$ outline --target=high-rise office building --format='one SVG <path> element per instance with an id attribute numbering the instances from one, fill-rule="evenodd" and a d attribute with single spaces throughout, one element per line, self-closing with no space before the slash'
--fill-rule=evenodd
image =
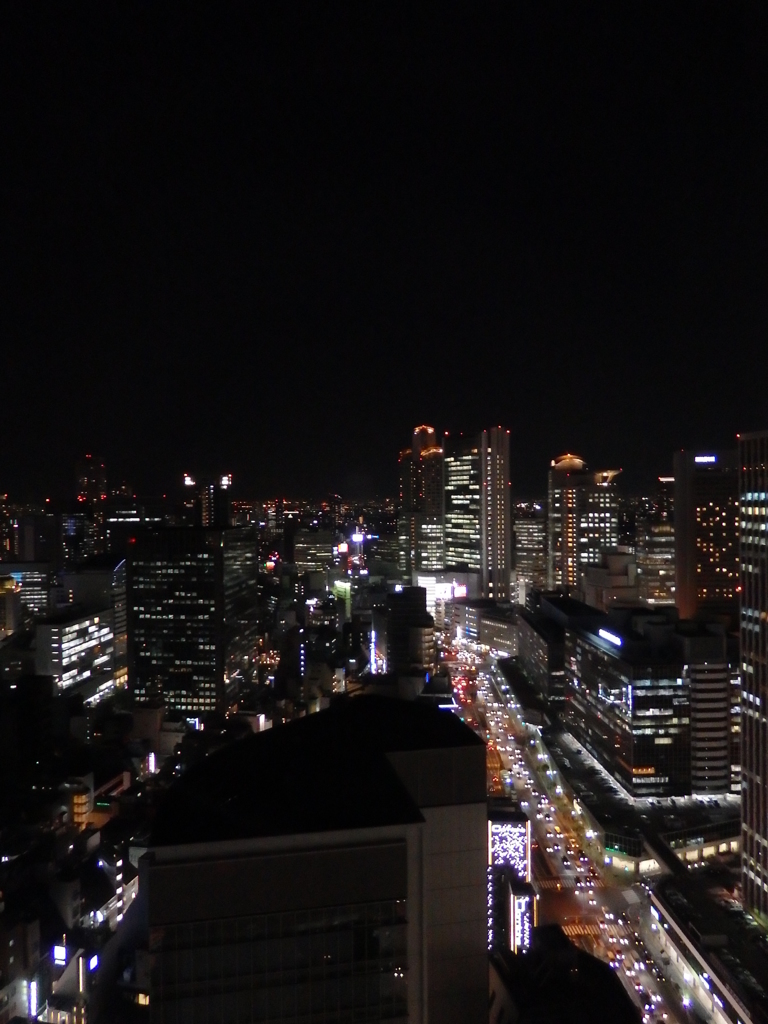
<path id="1" fill-rule="evenodd" d="M 481 432 L 480 441 L 482 474 L 481 502 L 482 582 L 484 595 L 496 599 L 509 599 L 512 564 L 511 519 L 511 495 L 509 457 L 510 448 L 509 431 L 501 427 L 495 427 Z"/>
<path id="2" fill-rule="evenodd" d="M 104 462 L 101 458 L 95 457 L 87 453 L 77 469 L 78 493 L 78 501 L 88 505 L 93 505 L 106 500 L 107 496 L 106 471 Z"/>
<path id="3" fill-rule="evenodd" d="M 203 486 L 200 491 L 201 511 L 201 525 L 205 527 L 212 527 L 225 528 L 232 525 L 232 519 L 231 502 L 229 490 L 232 484 L 232 474 L 224 474 L 217 481 L 209 483 Z"/>
<path id="4" fill-rule="evenodd" d="M 144 526 L 161 526 L 166 519 L 166 507 L 162 499 L 138 499 L 134 496 L 127 496 L 120 494 L 108 500 L 105 512 L 105 545 L 108 552 L 125 556 L 127 549 L 128 539 Z"/>
<path id="5" fill-rule="evenodd" d="M 698 615 L 727 615 L 735 617 L 738 604 L 738 467 L 736 450 L 701 453 L 685 451 L 676 452 L 674 458 L 676 603 L 682 618 L 692 618 Z"/>
<path id="6" fill-rule="evenodd" d="M 476 435 L 446 435 L 444 439 L 444 505 L 445 527 L 445 563 L 447 567 L 453 567 L 480 570 L 482 565 L 481 500 L 482 476 L 480 454 L 480 438 Z"/>
<path id="7" fill-rule="evenodd" d="M 98 553 L 101 545 L 98 540 L 97 527 L 90 509 L 80 506 L 77 511 L 69 511 L 60 516 L 60 559 L 62 566 L 66 569 L 70 569 L 86 561 Z"/>
<path id="8" fill-rule="evenodd" d="M 730 641 L 722 627 L 712 626 L 693 632 L 687 622 L 678 626 L 683 650 L 683 677 L 690 681 L 691 753 L 691 787 L 694 794 L 719 794 L 732 792 L 733 775 L 739 771 L 738 747 L 733 741 L 734 715 L 734 683 L 738 688 L 738 657 L 734 641 Z"/>
<path id="9" fill-rule="evenodd" d="M 184 474 L 184 485 L 190 496 L 185 501 L 185 506 L 189 511 L 188 520 L 195 525 L 206 527 L 226 528 L 233 525 L 232 504 L 230 490 L 232 486 L 232 474 L 224 474 L 217 478 L 198 485 L 195 479 L 189 474 Z"/>
<path id="10" fill-rule="evenodd" d="M 387 671 L 405 675 L 414 672 L 425 672 L 433 669 L 436 659 L 433 617 L 427 611 L 427 590 L 422 587 L 406 587 L 401 591 L 387 595 L 385 624 L 386 662 Z"/>
<path id="11" fill-rule="evenodd" d="M 641 603 L 651 606 L 675 604 L 675 542 L 674 519 L 674 477 L 659 477 L 657 491 L 650 508 L 638 517 L 636 525 L 636 555 L 639 597 Z"/>
<path id="12" fill-rule="evenodd" d="M 633 797 L 730 794 L 733 781 L 733 684 L 737 660 L 735 650 L 721 624 L 678 620 L 673 609 L 635 609 L 614 610 L 608 615 L 574 617 L 565 627 L 565 661 L 568 679 L 568 699 L 564 716 L 573 732 Z"/>
<path id="13" fill-rule="evenodd" d="M 414 429 L 411 447 L 400 452 L 400 510 L 398 520 L 398 534 L 400 546 L 400 572 L 409 578 L 414 570 L 433 570 L 442 568 L 444 560 L 443 504 L 443 448 L 436 443 L 434 427 L 422 425 Z"/>
<path id="14" fill-rule="evenodd" d="M 171 708 L 197 714 L 213 710 L 224 711 L 251 666 L 257 626 L 257 528 L 210 529 L 192 527 L 149 529 L 140 533 L 129 547 L 128 570 L 128 686 L 138 702 L 161 698 Z"/>
<path id="15" fill-rule="evenodd" d="M 64 598 L 83 610 L 92 613 L 110 611 L 114 650 L 113 655 L 114 686 L 124 686 L 127 681 L 127 584 L 126 560 L 118 555 L 105 554 L 92 559 L 75 570 L 61 572 L 58 579 L 59 588 Z"/>
<path id="16" fill-rule="evenodd" d="M 98 613 L 79 611 L 73 608 L 64 610 L 38 622 L 35 628 L 35 673 L 40 676 L 51 676 L 57 692 L 79 693 L 87 703 L 96 703 L 112 694 L 115 688 L 113 611 L 108 608 Z"/>
<path id="17" fill-rule="evenodd" d="M 415 565 L 415 533 L 414 494 L 416 490 L 413 453 L 411 448 L 407 448 L 400 451 L 398 460 L 399 466 L 399 505 L 397 522 L 399 571 L 404 578 L 410 578 Z"/>
<path id="18" fill-rule="evenodd" d="M 523 583 L 537 589 L 545 589 L 547 582 L 546 536 L 546 518 L 542 504 L 538 503 L 517 504 L 515 511 L 513 528 L 515 544 L 515 567 L 518 586 Z"/>
<path id="19" fill-rule="evenodd" d="M 498 426 L 471 436 L 445 436 L 444 504 L 445 518 L 445 562 L 447 566 L 480 570 L 483 594 L 497 599 L 509 598 L 512 561 L 509 450 L 509 431 Z"/>
<path id="20" fill-rule="evenodd" d="M 333 565 L 334 547 L 337 538 L 334 532 L 330 530 L 297 530 L 294 539 L 294 551 L 293 560 L 299 573 L 321 571 Z"/>
<path id="21" fill-rule="evenodd" d="M 55 579 L 54 568 L 50 562 L 12 562 L 4 561 L 0 567 L 0 577 L 11 577 L 20 588 L 19 593 L 22 615 L 38 617 L 47 615 L 52 603 L 51 596 L 54 589 Z"/>
<path id="22" fill-rule="evenodd" d="M 15 539 L 16 557 L 21 561 L 49 562 L 54 566 L 59 566 L 61 554 L 61 525 L 56 516 L 51 513 L 43 514 L 38 513 L 20 516 L 16 521 Z"/>
<path id="23" fill-rule="evenodd" d="M 617 547 L 619 540 L 619 504 L 615 481 L 621 470 L 590 471 L 583 459 L 569 453 L 552 460 L 548 483 L 547 533 L 548 546 L 547 588 L 575 588 L 579 585 L 581 572 L 587 565 L 600 565 L 603 550 Z"/>
<path id="24" fill-rule="evenodd" d="M 87 453 L 77 468 L 77 496 L 78 508 L 85 513 L 86 526 L 82 558 L 88 558 L 104 551 L 104 504 L 107 499 L 107 484 L 104 460 Z"/>
<path id="25" fill-rule="evenodd" d="M 766 531 L 768 527 L 768 431 L 742 435 L 739 440 L 740 550 L 740 580 L 741 592 L 740 625 L 742 690 L 741 754 L 742 774 L 742 888 L 745 907 L 768 914 L 768 726 L 768 658 L 768 551 Z"/>
<path id="26" fill-rule="evenodd" d="M 414 431 L 412 447 L 400 452 L 400 492 L 401 506 L 398 521 L 401 573 L 412 576 L 413 571 L 436 571 L 446 566 L 480 570 L 484 595 L 500 599 L 509 598 L 512 559 L 509 463 L 509 431 L 496 427 L 465 438 L 446 436 L 444 448 L 435 444 L 433 427 L 421 426 Z"/>

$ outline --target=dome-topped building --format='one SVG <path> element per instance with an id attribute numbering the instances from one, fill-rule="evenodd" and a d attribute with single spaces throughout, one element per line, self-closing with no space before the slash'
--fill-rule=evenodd
<path id="1" fill-rule="evenodd" d="M 581 575 L 588 566 L 601 564 L 603 550 L 615 548 L 618 543 L 618 495 L 615 481 L 621 469 L 590 471 L 584 459 L 572 453 L 565 453 L 551 460 L 548 485 L 547 531 L 547 584 L 549 589 L 562 588 L 575 590 L 579 585 Z"/>
<path id="2" fill-rule="evenodd" d="M 578 472 L 586 470 L 587 466 L 585 460 L 576 455 L 569 453 L 565 453 L 552 460 L 550 466 L 557 470 L 568 472 L 573 471 Z"/>

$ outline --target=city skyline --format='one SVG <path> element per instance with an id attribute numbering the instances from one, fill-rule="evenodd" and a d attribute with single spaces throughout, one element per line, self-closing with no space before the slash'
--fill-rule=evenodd
<path id="1" fill-rule="evenodd" d="M 187 482 L 216 481 L 221 475 L 221 466 L 226 467 L 233 498 L 262 501 L 281 499 L 295 501 L 320 502 L 334 496 L 348 503 L 389 500 L 397 504 L 399 489 L 397 449 L 393 460 L 391 450 L 385 459 L 386 470 L 379 468 L 379 482 L 375 483 L 374 472 L 348 477 L 349 488 L 339 491 L 332 481 L 325 487 L 321 481 L 307 487 L 271 486 L 247 472 L 241 474 L 231 472 L 232 463 L 214 457 L 204 464 L 204 472 L 192 459 L 182 459 L 168 477 L 140 471 L 132 476 L 124 471 L 124 464 L 100 457 L 106 476 L 108 497 L 161 498 L 170 500 L 183 494 Z M 38 472 L 20 479 L 15 486 L 0 486 L 0 492 L 13 504 L 43 506 L 47 503 L 58 509 L 81 501 L 78 476 L 83 459 L 92 455 L 75 452 L 69 465 L 60 466 L 44 480 Z M 687 449 L 673 449 L 660 469 L 647 465 L 643 471 L 637 464 L 625 461 L 618 471 L 617 486 L 622 497 L 633 498 L 653 495 L 660 480 L 673 479 L 672 470 L 675 458 L 686 451 L 705 454 L 735 447 L 742 432 L 735 433 L 721 446 L 694 443 Z M 549 471 L 556 460 L 586 450 L 570 444 L 552 451 L 543 463 L 539 463 L 521 478 L 516 472 L 514 437 L 510 437 L 510 468 L 513 502 L 546 501 Z M 474 438 L 482 428 L 467 431 L 443 430 L 436 430 L 437 441 L 444 443 L 445 436 Z M 591 465 L 598 465 L 598 460 L 590 457 L 582 461 Z M 403 440 L 395 438 L 395 448 Z M 406 437 L 412 428 L 406 427 Z M 194 467 L 194 476 L 188 470 Z"/>
<path id="2" fill-rule="evenodd" d="M 0 368 L 5 434 L 0 470 L 0 1024 L 502 1024 L 544 1020 L 570 1024 L 768 1024 L 768 395 L 764 386 L 768 255 L 768 5 L 757 0 L 699 0 L 698 4 L 338 3 L 16 5 L 5 11 Z"/>

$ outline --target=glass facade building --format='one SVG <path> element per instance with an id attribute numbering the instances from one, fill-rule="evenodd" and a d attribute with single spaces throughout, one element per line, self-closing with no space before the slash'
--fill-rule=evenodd
<path id="1" fill-rule="evenodd" d="M 546 539 L 546 519 L 541 506 L 531 505 L 523 507 L 518 505 L 515 511 L 514 525 L 515 555 L 516 576 L 518 583 L 526 583 L 537 589 L 545 589 L 547 584 Z"/>
<path id="2" fill-rule="evenodd" d="M 572 732 L 634 798 L 730 794 L 739 771 L 739 709 L 736 646 L 720 622 L 677 621 L 673 613 L 634 610 L 608 615 L 588 626 L 565 628 L 565 661 L 569 681 L 565 715 Z"/>
<path id="3" fill-rule="evenodd" d="M 681 660 L 675 657 L 653 657 L 641 640 L 629 638 L 612 627 L 594 631 L 565 629 L 565 661 L 570 673 L 565 715 L 570 728 L 583 744 L 633 797 L 683 796 L 691 793 L 690 714 L 690 680 L 683 676 Z"/>
<path id="4" fill-rule="evenodd" d="M 510 593 L 512 558 L 509 453 L 509 431 L 497 426 L 469 437 L 445 435 L 445 463 L 443 493 L 445 528 L 445 565 L 480 570 L 483 596 L 508 600 Z"/>
<path id="5" fill-rule="evenodd" d="M 636 520 L 635 546 L 638 578 L 639 598 L 642 604 L 651 605 L 675 605 L 675 540 L 674 517 L 674 477 L 658 477 L 657 493 Z"/>
<path id="6" fill-rule="evenodd" d="M 675 534 L 673 522 L 648 518 L 639 522 L 637 528 L 636 549 L 637 574 L 639 597 L 641 602 L 650 606 L 657 605 L 673 605 L 675 601 Z"/>
<path id="7" fill-rule="evenodd" d="M 254 527 L 224 529 L 176 528 L 150 530 L 138 535 L 129 547 L 128 572 L 128 624 L 129 686 L 137 702 L 160 698 L 171 708 L 192 713 L 226 709 L 244 673 L 249 670 L 257 635 L 257 539 Z"/>
<path id="8" fill-rule="evenodd" d="M 481 509 L 481 469 L 479 455 L 479 440 L 477 436 L 465 437 L 461 435 L 451 436 L 446 434 L 444 441 L 444 504 L 445 526 L 445 566 L 481 570 L 482 552 L 480 523 Z"/>
<path id="9" fill-rule="evenodd" d="M 221 1021 L 274 1021 L 321 1020 L 374 1022 L 407 1020 L 408 1014 L 407 989 L 408 976 L 406 900 L 372 903 L 177 924 L 158 929 L 150 937 L 150 953 L 153 957 L 152 1016 L 160 1024 L 182 1024 L 195 1019 L 195 1003 L 202 995 Z"/>
<path id="10" fill-rule="evenodd" d="M 333 564 L 334 546 L 336 539 L 334 532 L 322 530 L 298 530 L 294 538 L 294 562 L 298 572 L 322 571 Z"/>
<path id="11" fill-rule="evenodd" d="M 43 616 L 48 613 L 50 594 L 54 584 L 54 577 L 51 563 L 17 562 L 1 562 L 0 567 L 0 576 L 12 578 L 20 588 L 19 593 L 21 605 L 28 614 L 34 616 Z"/>

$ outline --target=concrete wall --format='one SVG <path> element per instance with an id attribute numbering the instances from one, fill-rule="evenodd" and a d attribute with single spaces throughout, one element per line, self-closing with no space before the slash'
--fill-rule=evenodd
<path id="1" fill-rule="evenodd" d="M 486 887 L 487 850 L 487 807 L 485 803 L 446 807 L 432 807 L 423 811 L 427 824 L 425 839 L 425 879 L 424 883 L 428 972 L 427 1019 L 433 1024 L 483 1024 L 487 1020 L 488 976 Z"/>
<path id="2" fill-rule="evenodd" d="M 487 817 L 485 747 L 481 743 L 462 747 L 390 753 L 389 759 L 425 818 L 424 843 L 424 904 L 427 956 L 427 1013 L 424 1019 L 437 1024 L 484 1024 L 487 1020 L 488 978 L 486 883 L 487 853 Z"/>

